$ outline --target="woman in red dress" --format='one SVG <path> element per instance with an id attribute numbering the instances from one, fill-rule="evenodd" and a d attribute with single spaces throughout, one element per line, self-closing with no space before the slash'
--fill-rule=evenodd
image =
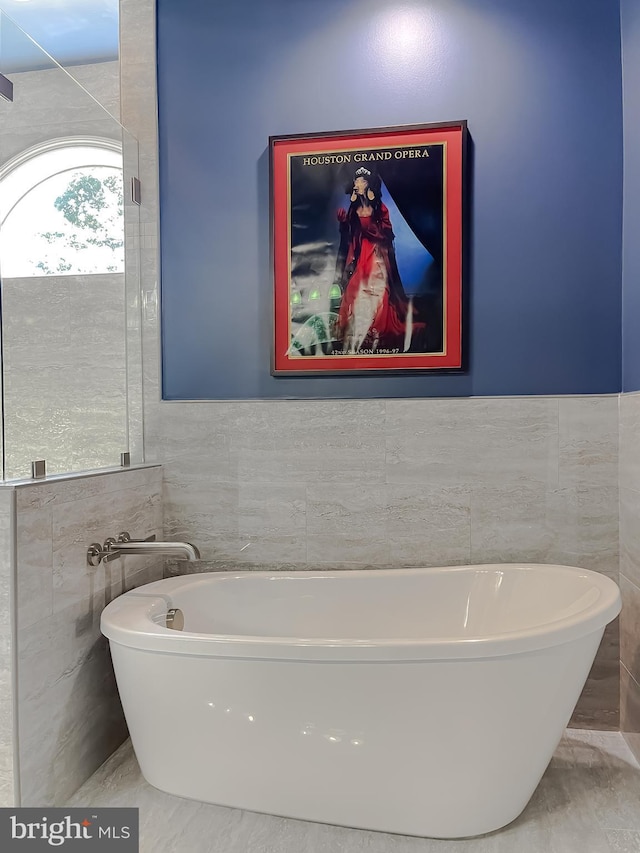
<path id="1" fill-rule="evenodd" d="M 394 236 L 387 208 L 381 200 L 380 179 L 363 167 L 356 171 L 349 210 L 341 209 L 337 213 L 342 238 L 339 258 L 344 264 L 340 277 L 342 294 L 337 323 L 337 335 L 343 343 L 343 353 L 375 352 L 382 350 L 404 351 L 406 347 L 408 301 L 401 282 L 394 251 Z"/>

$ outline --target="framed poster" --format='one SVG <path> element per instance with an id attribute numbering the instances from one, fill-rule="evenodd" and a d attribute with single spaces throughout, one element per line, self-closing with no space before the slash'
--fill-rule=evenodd
<path id="1" fill-rule="evenodd" d="M 355 374 L 462 369 L 462 271 L 465 120 L 450 123 L 275 137 L 270 137 L 271 173 L 271 235 L 274 308 L 272 374 Z"/>

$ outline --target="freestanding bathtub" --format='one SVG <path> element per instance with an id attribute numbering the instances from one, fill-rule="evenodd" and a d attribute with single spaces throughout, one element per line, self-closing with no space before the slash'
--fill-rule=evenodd
<path id="1" fill-rule="evenodd" d="M 193 574 L 159 581 L 126 593 L 109 604 L 102 613 L 102 631 L 109 640 L 122 703 L 142 773 L 152 786 L 182 797 L 295 818 L 396 833 L 444 838 L 473 836 L 503 827 L 521 813 L 539 782 L 572 713 L 595 656 L 605 625 L 620 612 L 618 586 L 605 576 L 582 569 L 550 565 L 483 565 L 464 567 L 365 571 Z M 166 627 L 167 612 L 178 608 L 184 615 L 184 631 Z"/>

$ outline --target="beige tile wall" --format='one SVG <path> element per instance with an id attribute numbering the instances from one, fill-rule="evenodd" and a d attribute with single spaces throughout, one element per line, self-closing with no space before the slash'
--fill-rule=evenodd
<path id="1" fill-rule="evenodd" d="M 14 672 L 15 636 L 13 621 L 15 588 L 14 583 L 13 559 L 14 541 L 13 532 L 15 507 L 13 490 L 0 486 L 0 808 L 16 805 L 16 793 L 18 780 L 14 757 L 15 722 L 14 718 L 15 682 Z"/>
<path id="2" fill-rule="evenodd" d="M 126 738 L 127 733 L 109 657 L 108 644 L 99 629 L 100 612 L 118 593 L 162 577 L 162 563 L 156 558 L 130 555 L 92 569 L 85 558 L 88 546 L 126 530 L 135 538 L 162 534 L 161 468 L 147 467 L 71 479 L 55 479 L 16 487 L 17 647 L 20 782 L 21 805 L 63 805 L 69 797 Z"/>
<path id="3" fill-rule="evenodd" d="M 621 394 L 620 411 L 620 543 L 621 547 L 620 582 L 623 600 L 623 608 L 621 616 L 621 729 L 636 755 L 640 760 L 640 394 Z"/>
<path id="4" fill-rule="evenodd" d="M 618 397 L 356 401 L 261 401 L 160 404 L 157 452 L 164 469 L 164 535 L 193 542 L 203 551 L 203 564 L 175 567 L 176 571 L 298 568 L 302 569 L 425 566 L 499 562 L 537 562 L 575 565 L 600 571 L 617 580 L 619 568 L 618 517 Z M 576 726 L 610 729 L 618 728 L 618 621 L 609 627 L 573 720 Z"/>
<path id="5" fill-rule="evenodd" d="M 48 473 L 88 470 L 101 466 L 117 466 L 127 445 L 127 385 L 124 311 L 125 307 L 124 274 L 113 273 L 101 275 L 75 275 L 3 279 L 3 346 L 5 473 L 8 479 L 30 477 L 32 459 L 46 459 Z"/>
<path id="6" fill-rule="evenodd" d="M 44 141 L 72 136 L 88 136 L 120 139 L 118 124 L 106 110 L 114 112 L 118 99 L 118 62 L 110 62 L 92 66 L 76 66 L 73 73 L 78 79 L 91 87 L 93 98 L 83 91 L 71 77 L 62 70 L 54 66 L 44 70 L 9 74 L 14 84 L 14 99 L 12 103 L 1 101 L 0 106 L 0 165 L 33 146 Z M 99 105 L 93 97 L 100 99 L 105 108 Z"/>

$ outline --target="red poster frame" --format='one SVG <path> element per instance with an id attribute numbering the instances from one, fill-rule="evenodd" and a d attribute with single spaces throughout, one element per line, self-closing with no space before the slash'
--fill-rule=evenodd
<path id="1" fill-rule="evenodd" d="M 271 250 L 273 277 L 272 375 L 382 374 L 463 370 L 463 220 L 464 220 L 466 121 L 270 137 Z M 294 274 L 293 233 L 302 227 L 294 218 L 311 191 L 322 194 L 323 199 L 330 198 L 328 185 L 349 171 L 364 179 L 365 192 L 375 201 L 368 203 L 364 194 L 357 196 L 354 182 L 347 219 L 358 224 L 335 227 L 354 234 L 350 243 L 359 249 L 351 251 L 348 236 L 344 244 L 353 256 L 364 257 L 362 236 L 354 235 L 363 219 L 354 219 L 350 209 L 372 210 L 377 202 L 374 189 L 390 206 L 395 203 L 384 181 L 392 168 L 406 207 L 412 208 L 415 221 L 438 221 L 437 239 L 430 246 L 434 255 L 439 253 L 437 310 L 424 310 L 422 315 L 414 308 L 401 284 L 395 289 L 405 297 L 396 314 L 401 317 L 402 305 L 411 304 L 411 314 L 405 313 L 403 319 L 394 318 L 397 338 L 381 337 L 372 324 L 364 337 L 355 333 L 353 302 L 347 308 L 350 274 L 356 287 L 353 268 L 356 263 L 353 259 L 329 293 L 339 294 L 333 310 L 306 318 L 314 292 L 307 283 L 317 279 L 303 278 L 302 288 Z M 394 240 L 383 245 L 386 269 L 398 271 Z M 325 291 L 337 250 L 324 241 Z M 427 209 L 426 179 L 421 173 L 430 170 L 439 182 Z M 437 336 L 436 350 L 430 349 L 427 329 Z M 294 303 L 303 301 L 306 289 L 307 305 L 302 313 Z M 389 274 L 383 271 L 384 284 L 379 286 L 390 291 Z M 319 298 L 323 296 L 321 284 L 316 288 Z M 388 301 L 402 298 L 397 295 L 386 297 Z M 362 273 L 359 286 L 367 280 Z M 390 341 L 399 345 L 378 345 Z M 394 207 L 397 222 L 401 217 Z"/>

